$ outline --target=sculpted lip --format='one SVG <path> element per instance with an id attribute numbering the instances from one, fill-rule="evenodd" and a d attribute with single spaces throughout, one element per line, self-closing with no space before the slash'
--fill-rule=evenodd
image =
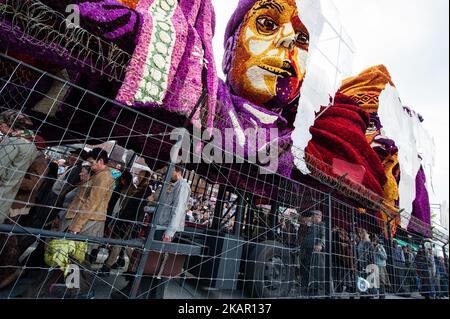
<path id="1" fill-rule="evenodd" d="M 296 77 L 297 73 L 294 67 L 291 63 L 290 61 L 283 61 L 282 66 L 280 67 L 275 66 L 267 64 L 260 64 L 259 67 L 278 76 L 285 77 Z"/>

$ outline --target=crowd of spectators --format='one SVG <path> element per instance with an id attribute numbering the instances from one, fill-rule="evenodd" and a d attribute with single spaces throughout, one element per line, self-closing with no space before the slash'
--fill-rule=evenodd
<path id="1" fill-rule="evenodd" d="M 50 230 L 92 237 L 103 237 L 125 240 L 145 237 L 155 211 L 160 207 L 160 219 L 157 224 L 167 229 L 156 235 L 158 240 L 173 242 L 176 234 L 184 230 L 185 225 L 203 228 L 212 227 L 217 200 L 205 195 L 192 194 L 190 185 L 183 177 L 183 168 L 175 166 L 166 195 L 161 193 L 163 184 L 162 178 L 150 171 L 141 171 L 134 175 L 127 169 L 110 161 L 105 150 L 97 147 L 88 152 L 82 149 L 71 150 L 64 160 L 51 160 L 45 153 L 45 141 L 29 128 L 33 124 L 27 116 L 14 111 L 0 113 L 0 223 L 15 224 L 36 229 Z M 327 242 L 326 229 L 321 211 L 311 211 L 302 216 L 295 227 L 283 221 L 281 227 L 284 234 L 295 234 L 286 240 L 300 248 L 298 258 L 301 290 L 308 295 L 323 296 L 328 278 L 326 260 L 327 245 L 331 245 L 333 289 L 338 293 L 355 293 L 358 288 L 358 278 L 367 279 L 375 268 L 378 273 L 378 280 L 366 292 L 367 296 L 384 298 L 387 292 L 405 295 L 419 292 L 426 298 L 448 298 L 448 261 L 423 245 L 417 250 L 411 245 L 399 245 L 395 240 L 388 246 L 383 235 L 371 234 L 364 228 L 358 228 L 355 235 L 340 227 L 333 227 L 331 244 Z M 47 242 L 32 236 L 11 236 L 0 233 L 0 289 L 7 287 L 21 275 L 20 261 L 32 245 L 31 254 L 26 257 L 28 267 L 44 267 L 44 255 Z M 112 269 L 118 269 L 124 266 L 124 255 L 131 256 L 131 250 L 118 246 L 107 246 L 108 255 L 100 270 L 101 274 L 108 275 Z M 223 202 L 220 227 L 223 231 L 232 233 L 236 226 L 236 204 L 230 200 Z M 87 253 L 90 257 L 87 262 L 94 262 L 99 251 L 99 245 L 90 243 Z M 89 290 L 92 279 L 87 271 L 82 277 L 82 290 Z"/>

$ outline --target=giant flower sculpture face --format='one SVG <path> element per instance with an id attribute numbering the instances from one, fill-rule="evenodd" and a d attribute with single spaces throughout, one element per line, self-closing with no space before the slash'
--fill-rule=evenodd
<path id="1" fill-rule="evenodd" d="M 309 43 L 309 32 L 299 18 L 295 0 L 261 0 L 256 2 L 252 8 L 247 14 L 244 21 L 239 30 L 235 46 L 235 51 L 231 63 L 231 68 L 229 76 L 229 82 L 235 92 L 239 95 L 258 105 L 273 105 L 278 108 L 289 104 L 299 97 L 301 85 L 305 76 L 308 57 Z"/>

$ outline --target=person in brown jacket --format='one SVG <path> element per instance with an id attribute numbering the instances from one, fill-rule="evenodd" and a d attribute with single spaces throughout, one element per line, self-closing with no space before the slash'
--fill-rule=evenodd
<path id="1" fill-rule="evenodd" d="M 82 188 L 69 207 L 64 222 L 62 229 L 75 234 L 82 234 L 88 236 L 99 237 L 103 237 L 107 212 L 108 204 L 113 192 L 114 179 L 111 170 L 107 167 L 108 159 L 107 152 L 97 147 L 89 153 L 87 160 L 90 164 L 94 174 Z"/>
<path id="2" fill-rule="evenodd" d="M 107 215 L 108 204 L 113 192 L 114 180 L 111 170 L 107 167 L 108 159 L 108 154 L 100 148 L 95 148 L 87 155 L 87 160 L 90 164 L 91 170 L 94 174 L 81 188 L 79 192 L 69 207 L 65 217 L 60 226 L 62 231 L 67 231 L 74 234 L 78 234 L 93 237 L 103 237 Z M 79 294 L 78 298 L 91 298 L 90 294 L 96 293 L 92 290 L 92 285 L 94 278 L 94 274 L 90 268 L 90 264 L 86 261 L 81 265 L 80 269 Z M 99 245 L 92 244 L 88 244 L 88 254 Z"/>

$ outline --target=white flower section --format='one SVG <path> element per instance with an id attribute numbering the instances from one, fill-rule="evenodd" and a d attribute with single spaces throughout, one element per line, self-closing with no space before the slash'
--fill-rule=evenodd
<path id="1" fill-rule="evenodd" d="M 246 35 L 245 40 L 246 42 L 249 38 L 253 37 L 256 37 L 256 34 L 250 29 L 252 28 L 247 28 L 246 31 Z"/>
<path id="2" fill-rule="evenodd" d="M 282 35 L 285 36 L 290 36 L 288 35 L 294 34 L 295 36 L 295 32 L 293 27 L 291 23 L 287 23 L 283 25 L 282 30 Z"/>
<path id="3" fill-rule="evenodd" d="M 264 52 L 272 45 L 272 41 L 258 40 L 250 40 L 249 42 L 249 46 L 250 52 L 254 55 L 260 55 Z"/>
<path id="4" fill-rule="evenodd" d="M 270 93 L 269 88 L 268 88 L 265 80 L 265 76 L 272 76 L 272 75 L 269 71 L 264 70 L 257 66 L 252 66 L 247 70 L 246 75 L 248 77 L 249 81 L 252 85 L 252 86 L 258 90 L 266 91 Z"/>
<path id="5" fill-rule="evenodd" d="M 230 118 L 234 127 L 234 128 L 239 145 L 243 147 L 245 145 L 246 139 L 245 134 L 238 121 L 237 117 L 231 109 L 229 112 L 229 114 Z"/>
<path id="6" fill-rule="evenodd" d="M 273 124 L 279 118 L 276 116 L 270 115 L 262 112 L 254 108 L 254 107 L 250 105 L 245 103 L 244 106 L 245 109 L 257 118 L 258 118 L 261 123 L 266 124 Z"/>
<path id="7" fill-rule="evenodd" d="M 194 46 L 193 50 L 192 55 L 198 57 L 199 61 L 198 59 L 200 65 L 207 65 L 208 63 L 208 62 L 205 58 L 204 60 L 204 55 L 205 55 L 204 51 L 202 47 Z"/>
<path id="8" fill-rule="evenodd" d="M 155 0 L 148 10 L 153 22 L 153 30 L 149 45 L 147 58 L 144 73 L 144 77 L 139 85 L 140 89 L 135 97 L 136 101 L 140 101 L 146 103 L 155 102 L 161 105 L 167 93 L 172 54 L 173 52 L 176 40 L 176 30 L 171 20 L 177 8 L 176 2 L 172 0 Z"/>

